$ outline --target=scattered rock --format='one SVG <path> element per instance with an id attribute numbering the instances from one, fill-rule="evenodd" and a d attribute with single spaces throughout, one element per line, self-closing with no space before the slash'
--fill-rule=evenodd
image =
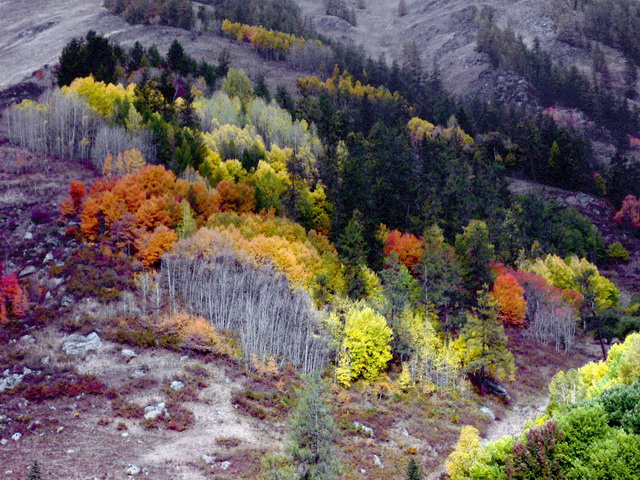
<path id="1" fill-rule="evenodd" d="M 173 391 L 177 391 L 176 392 L 181 390 L 185 387 L 184 383 L 176 380 L 171 383 L 170 387 Z"/>
<path id="2" fill-rule="evenodd" d="M 495 421 L 495 415 L 493 411 L 487 407 L 483 407 L 479 410 L 483 413 L 493 421 Z"/>
<path id="3" fill-rule="evenodd" d="M 24 238 L 25 240 L 29 240 L 33 239 L 33 233 L 29 231 L 25 233 Z"/>
<path id="4" fill-rule="evenodd" d="M 3 439 L 0 440 L 0 444 L 4 446 L 5 445 L 8 443 L 8 440 L 3 438 Z"/>
<path id="5" fill-rule="evenodd" d="M 404 429 L 403 427 L 402 432 L 403 435 L 408 437 L 409 435 L 408 431 L 405 427 Z"/>
<path id="6" fill-rule="evenodd" d="M 21 439 L 22 435 L 21 433 L 17 432 L 13 434 L 11 438 L 13 440 L 16 442 L 17 442 Z"/>
<path id="7" fill-rule="evenodd" d="M 181 357 L 181 361 L 184 362 L 188 361 L 190 357 L 187 355 L 185 355 Z"/>
<path id="8" fill-rule="evenodd" d="M 214 463 L 215 460 L 214 457 L 210 456 L 205 454 L 206 455 L 202 455 L 202 459 L 205 463 L 209 465 Z"/>
<path id="9" fill-rule="evenodd" d="M 24 375 L 15 374 L 9 375 L 7 370 L 5 373 L 6 378 L 0 380 L 0 393 L 5 392 L 3 391 L 11 390 L 20 384 L 24 377 Z"/>
<path id="10" fill-rule="evenodd" d="M 129 464 L 125 472 L 127 475 L 131 475 L 132 476 L 140 474 L 142 470 L 141 468 L 134 464 Z"/>
<path id="11" fill-rule="evenodd" d="M 35 338 L 32 336 L 27 334 L 27 335 L 22 336 L 20 339 L 20 341 L 24 343 L 35 344 L 36 342 Z"/>
<path id="12" fill-rule="evenodd" d="M 73 334 L 65 338 L 62 349 L 69 355 L 83 355 L 92 350 L 98 350 L 102 343 L 101 340 L 96 332 L 93 332 L 86 337 L 79 334 Z"/>
<path id="13" fill-rule="evenodd" d="M 144 376 L 145 374 L 146 373 L 142 370 L 138 369 L 139 370 L 135 370 L 131 375 L 132 378 L 139 378 Z"/>
<path id="14" fill-rule="evenodd" d="M 121 351 L 121 355 L 124 357 L 132 358 L 137 356 L 137 355 L 133 350 L 129 349 L 124 349 Z"/>
<path id="15" fill-rule="evenodd" d="M 48 252 L 44 258 L 43 263 L 47 263 L 55 259 L 52 253 L 50 252 Z"/>
<path id="16" fill-rule="evenodd" d="M 37 270 L 38 269 L 34 266 L 27 266 L 19 273 L 19 277 L 24 277 L 32 274 L 36 272 Z"/>
<path id="17" fill-rule="evenodd" d="M 361 468 L 360 471 L 361 474 L 366 474 L 366 470 Z"/>
<path id="18" fill-rule="evenodd" d="M 44 365 L 48 365 L 50 362 L 50 357 L 48 356 L 44 356 L 40 361 L 41 364 Z"/>
<path id="19" fill-rule="evenodd" d="M 222 470 L 226 470 L 231 466 L 231 462 L 227 461 L 225 461 L 220 463 L 220 467 Z"/>
<path id="20" fill-rule="evenodd" d="M 73 305 L 74 303 L 74 301 L 72 297 L 68 296 L 64 296 L 61 301 L 61 306 L 64 307 L 69 307 Z"/>
<path id="21" fill-rule="evenodd" d="M 354 420 L 353 424 L 356 428 L 357 429 L 363 432 L 368 436 L 373 438 L 374 437 L 375 437 L 373 429 L 359 422 L 355 421 Z"/>
<path id="22" fill-rule="evenodd" d="M 384 466 L 381 461 L 381 460 L 378 456 L 374 454 L 373 456 L 374 458 L 374 464 L 379 468 L 384 468 Z"/>
<path id="23" fill-rule="evenodd" d="M 145 410 L 144 419 L 154 419 L 163 414 L 168 415 L 165 402 L 162 402 L 157 405 L 153 405 L 145 407 L 144 412 Z"/>

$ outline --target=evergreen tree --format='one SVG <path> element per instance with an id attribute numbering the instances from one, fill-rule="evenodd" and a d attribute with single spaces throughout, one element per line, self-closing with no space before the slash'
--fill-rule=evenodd
<path id="1" fill-rule="evenodd" d="M 312 480 L 331 480 L 337 478 L 339 471 L 339 464 L 336 452 L 336 442 L 338 431 L 331 414 L 331 410 L 325 399 L 327 391 L 318 374 L 311 374 L 305 378 L 304 387 L 300 394 L 296 408 L 290 425 L 291 451 L 295 460 L 305 472 L 301 478 Z"/>
<path id="2" fill-rule="evenodd" d="M 260 72 L 256 77 L 255 82 L 254 94 L 258 97 L 263 98 L 268 104 L 271 100 L 271 94 L 267 85 L 266 82 L 264 73 Z"/>
<path id="3" fill-rule="evenodd" d="M 405 16 L 408 12 L 407 9 L 406 0 L 401 0 L 399 1 L 398 10 L 398 16 L 401 17 Z"/>
<path id="4" fill-rule="evenodd" d="M 345 229 L 343 234 L 338 238 L 337 247 L 345 263 L 346 269 L 345 277 L 347 282 L 349 295 L 353 298 L 357 299 L 361 298 L 365 293 L 365 286 L 361 266 L 366 265 L 368 253 L 368 247 L 365 238 L 365 229 L 362 219 L 362 215 L 359 211 L 355 210 Z"/>
<path id="5" fill-rule="evenodd" d="M 492 282 L 492 276 L 487 264 L 495 260 L 494 251 L 494 246 L 490 242 L 489 232 L 486 222 L 479 220 L 471 220 L 466 228 L 465 226 L 463 233 L 456 236 L 455 247 L 456 253 L 459 258 L 465 284 L 469 293 L 473 294 L 487 286 Z"/>
<path id="6" fill-rule="evenodd" d="M 408 464 L 406 480 L 423 480 L 423 476 L 421 472 L 419 467 L 413 458 L 412 458 Z"/>
<path id="7" fill-rule="evenodd" d="M 40 466 L 39 462 L 35 459 L 33 463 L 29 468 L 28 475 L 28 479 L 31 480 L 41 480 L 42 478 Z"/>
<path id="8" fill-rule="evenodd" d="M 274 99 L 276 100 L 280 107 L 290 112 L 294 112 L 295 105 L 293 100 L 291 96 L 286 87 L 282 85 L 278 85 L 276 91 Z"/>
<path id="9" fill-rule="evenodd" d="M 187 74 L 188 72 L 188 59 L 185 54 L 183 47 L 178 40 L 174 40 L 171 45 L 167 54 L 167 60 L 172 70 L 182 72 L 180 73 Z"/>
<path id="10" fill-rule="evenodd" d="M 481 386 L 481 394 L 485 395 L 485 378 L 491 378 L 503 379 L 508 376 L 512 377 L 515 371 L 515 365 L 513 356 L 507 346 L 508 340 L 503 327 L 497 319 L 497 309 L 494 302 L 485 294 L 481 294 L 478 299 L 480 307 L 476 313 L 467 313 L 467 321 L 460 335 L 460 340 L 464 343 L 465 369 L 469 375 L 477 380 Z"/>

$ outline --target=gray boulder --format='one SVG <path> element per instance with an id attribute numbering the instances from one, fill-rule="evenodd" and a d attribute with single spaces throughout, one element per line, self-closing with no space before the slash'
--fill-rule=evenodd
<path id="1" fill-rule="evenodd" d="M 79 334 L 73 334 L 65 338 L 64 342 L 62 347 L 66 354 L 73 355 L 84 355 L 93 350 L 98 350 L 103 343 L 96 332 L 93 332 L 86 336 Z"/>

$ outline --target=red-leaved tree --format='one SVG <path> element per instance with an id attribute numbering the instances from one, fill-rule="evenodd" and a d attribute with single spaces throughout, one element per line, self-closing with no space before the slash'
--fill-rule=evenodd
<path id="1" fill-rule="evenodd" d="M 12 317 L 21 318 L 25 316 L 27 311 L 27 299 L 25 294 L 19 284 L 17 276 L 15 273 L 3 275 L 2 263 L 0 263 L 0 324 L 6 324 Z"/>
<path id="2" fill-rule="evenodd" d="M 636 228 L 640 228 L 640 203 L 634 195 L 627 195 L 623 201 L 621 209 L 616 214 L 614 217 L 615 222 L 622 225 L 627 225 Z"/>
<path id="3" fill-rule="evenodd" d="M 424 249 L 424 245 L 422 241 L 414 235 L 410 233 L 403 233 L 397 230 L 391 230 L 387 236 L 384 252 L 386 256 L 390 255 L 392 251 L 397 254 L 398 260 L 406 266 L 409 270 L 414 271 L 416 266 L 420 260 Z"/>

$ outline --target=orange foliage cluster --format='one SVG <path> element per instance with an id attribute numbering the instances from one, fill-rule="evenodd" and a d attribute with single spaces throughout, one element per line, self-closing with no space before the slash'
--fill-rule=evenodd
<path id="1" fill-rule="evenodd" d="M 640 203 L 634 195 L 627 195 L 623 201 L 621 209 L 616 214 L 614 217 L 614 221 L 619 224 L 628 225 L 634 228 L 640 228 Z"/>
<path id="2" fill-rule="evenodd" d="M 5 324 L 9 321 L 10 317 L 14 317 L 21 318 L 25 316 L 27 311 L 27 298 L 19 284 L 16 273 L 3 275 L 2 270 L 2 263 L 0 263 L 0 324 Z"/>
<path id="3" fill-rule="evenodd" d="M 535 303 L 569 307 L 578 311 L 584 299 L 580 293 L 571 289 L 564 289 L 552 285 L 542 276 L 522 270 L 515 271 L 500 263 L 495 263 L 490 266 L 496 277 L 491 294 L 499 304 L 499 317 L 504 323 L 522 328 L 532 319 L 526 318 L 527 308 L 527 298 Z"/>
<path id="4" fill-rule="evenodd" d="M 220 199 L 219 210 L 227 212 L 248 213 L 254 211 L 256 204 L 255 193 L 255 189 L 249 185 L 242 183 L 236 183 L 226 180 L 222 180 L 217 184 L 216 189 Z"/>
<path id="5" fill-rule="evenodd" d="M 390 255 L 392 251 L 398 255 L 398 260 L 406 266 L 410 271 L 415 271 L 416 267 L 422 256 L 424 249 L 424 243 L 417 237 L 410 233 L 403 233 L 396 230 L 392 230 L 388 233 L 384 250 L 385 255 Z"/>
<path id="6" fill-rule="evenodd" d="M 513 274 L 507 272 L 499 274 L 496 279 L 491 294 L 499 304 L 499 311 L 498 316 L 504 323 L 522 328 L 525 324 L 525 316 L 527 305 L 524 296 L 524 291 Z"/>
<path id="7" fill-rule="evenodd" d="M 212 324 L 203 317 L 191 315 L 184 312 L 179 312 L 169 316 L 164 317 L 161 321 L 159 328 L 162 333 L 176 335 L 181 338 L 181 343 L 189 348 L 231 358 L 236 358 L 239 354 L 237 349 L 228 338 L 218 332 Z"/>
<path id="8" fill-rule="evenodd" d="M 119 248 L 134 249 L 137 256 L 146 267 L 152 267 L 164 252 L 171 248 L 178 238 L 175 230 L 181 220 L 181 199 L 187 200 L 198 224 L 202 225 L 212 213 L 218 212 L 226 197 L 217 192 L 210 192 L 203 182 L 189 182 L 176 178 L 174 174 L 161 166 L 145 166 L 139 170 L 119 178 L 103 178 L 96 180 L 88 191 L 82 182 L 72 181 L 69 190 L 70 196 L 64 201 L 61 207 L 63 215 L 69 218 L 79 218 L 81 231 L 85 238 L 92 241 L 100 239 L 111 241 Z"/>

